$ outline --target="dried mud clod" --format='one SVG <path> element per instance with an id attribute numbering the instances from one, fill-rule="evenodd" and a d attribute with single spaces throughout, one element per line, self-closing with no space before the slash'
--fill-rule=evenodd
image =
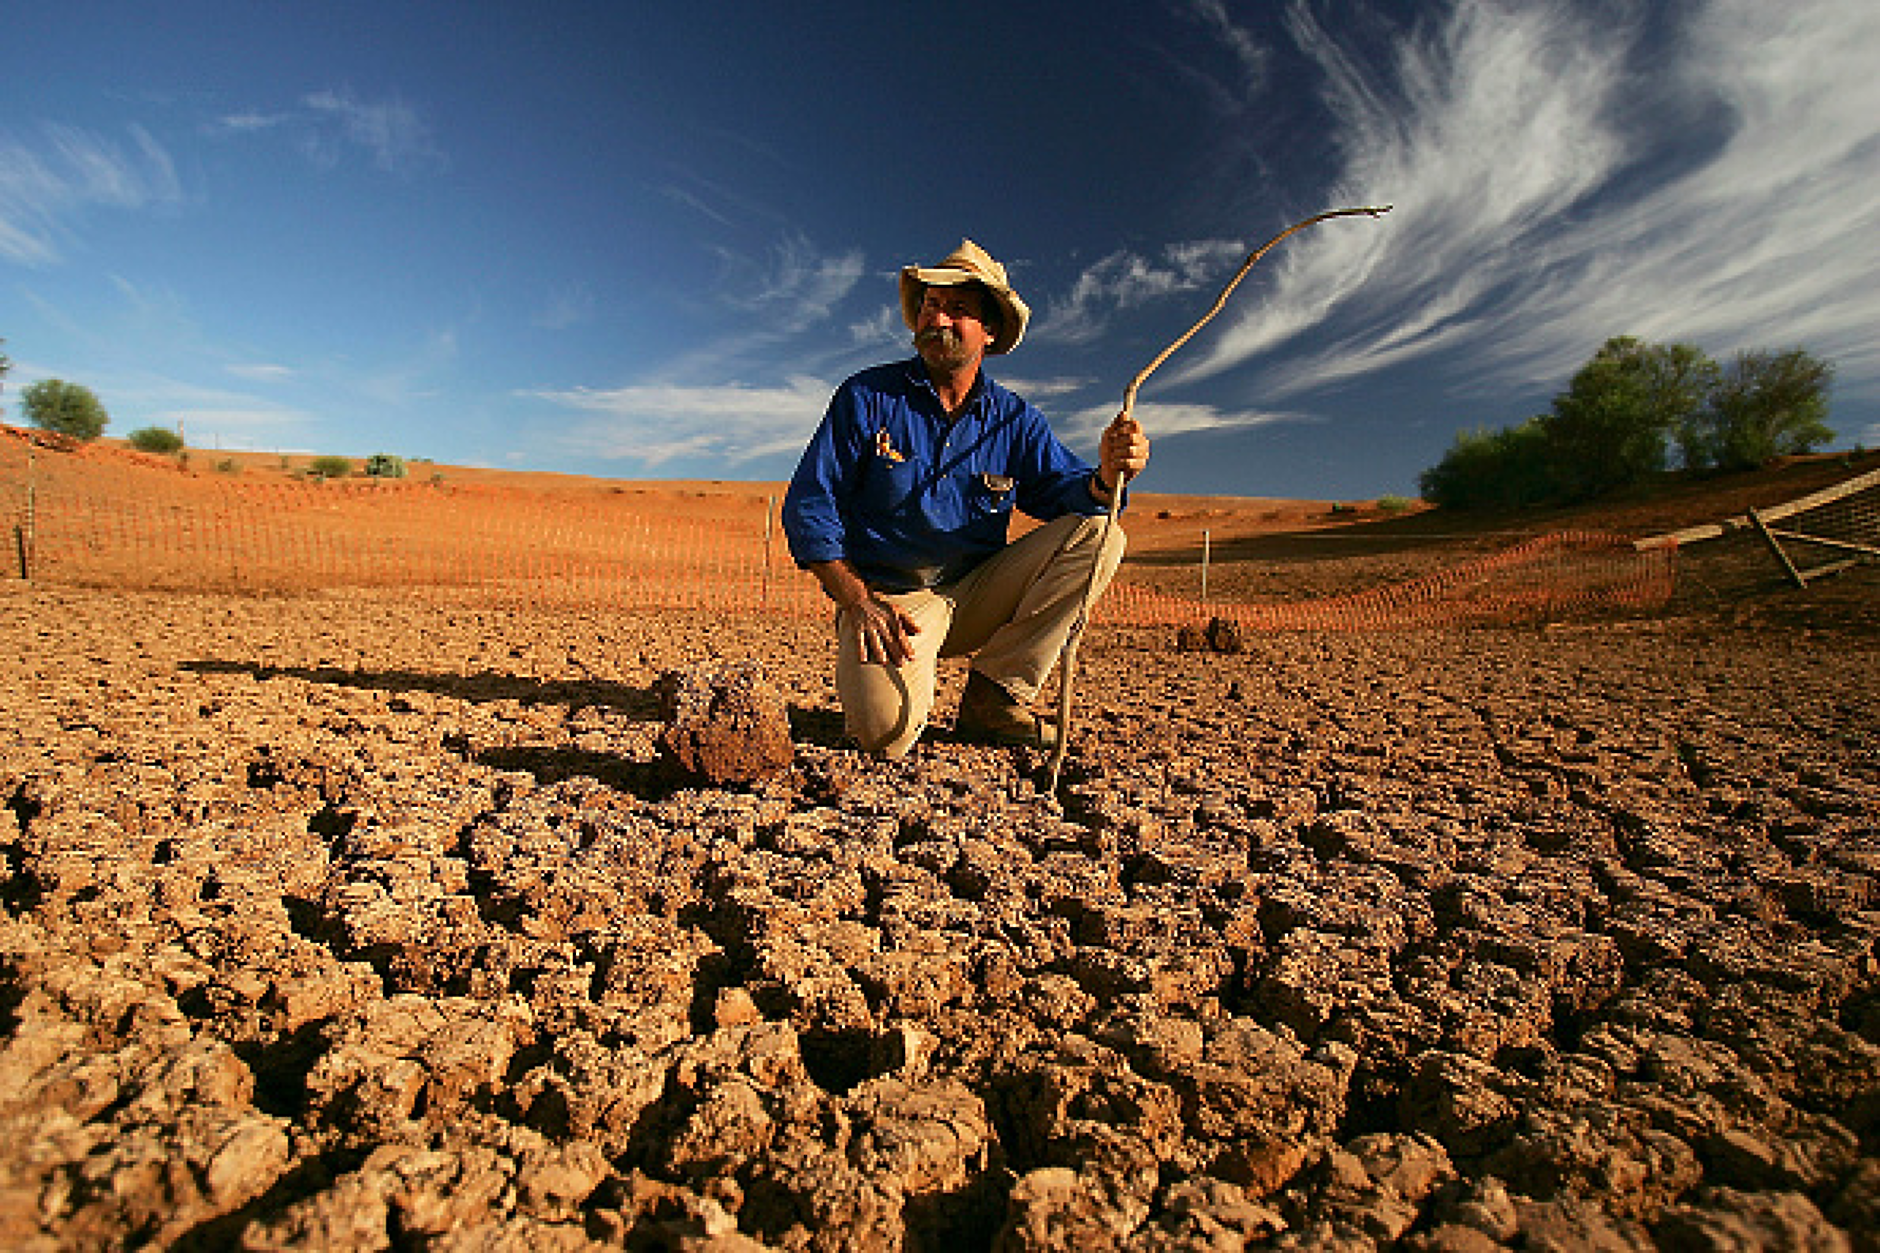
<path id="1" fill-rule="evenodd" d="M 788 710 L 781 694 L 765 677 L 755 662 L 672 670 L 661 676 L 655 690 L 666 725 L 658 738 L 663 760 L 677 779 L 713 786 L 746 785 L 776 776 L 790 767 L 794 759 Z"/>

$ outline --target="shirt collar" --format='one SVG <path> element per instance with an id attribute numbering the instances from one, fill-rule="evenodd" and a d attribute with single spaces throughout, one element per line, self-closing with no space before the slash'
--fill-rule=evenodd
<path id="1" fill-rule="evenodd" d="M 971 390 L 960 412 L 960 416 L 976 411 L 991 393 L 993 382 L 986 373 L 982 362 Z M 917 355 L 908 362 L 908 372 L 918 387 L 934 398 L 937 407 L 939 400 L 935 387 L 922 359 Z"/>

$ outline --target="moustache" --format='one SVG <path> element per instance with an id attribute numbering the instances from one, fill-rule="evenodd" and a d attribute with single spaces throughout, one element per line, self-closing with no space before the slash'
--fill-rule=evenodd
<path id="1" fill-rule="evenodd" d="M 918 345 L 936 344 L 949 347 L 956 346 L 959 342 L 958 332 L 951 328 L 939 327 L 921 331 L 916 334 L 915 341 Z"/>

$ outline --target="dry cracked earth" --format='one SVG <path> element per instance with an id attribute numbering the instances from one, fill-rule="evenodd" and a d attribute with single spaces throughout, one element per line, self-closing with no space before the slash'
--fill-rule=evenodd
<path id="1" fill-rule="evenodd" d="M 1039 796 L 1040 758 L 933 737 L 904 763 L 875 764 L 842 747 L 822 623 L 457 609 L 382 601 L 244 600 L 23 588 L 0 588 L 6 741 L 0 748 L 0 1245 L 10 1249 L 1415 1249 L 1880 1250 L 1880 777 L 1875 635 L 1742 628 L 1701 616 L 1434 633 L 1260 636 L 1238 655 L 1176 651 L 1160 632 L 1095 631 L 1080 684 L 1093 700 L 1059 803 Z M 753 787 L 675 786 L 657 763 L 659 676 L 717 660 L 756 660 L 790 707 L 795 766 Z"/>

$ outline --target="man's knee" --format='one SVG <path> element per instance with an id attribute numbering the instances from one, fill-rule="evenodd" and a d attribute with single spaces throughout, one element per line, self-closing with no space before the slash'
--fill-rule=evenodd
<path id="1" fill-rule="evenodd" d="M 924 719 L 919 710 L 915 692 L 905 682 L 895 682 L 890 690 L 884 691 L 877 685 L 861 683 L 840 685 L 847 736 L 863 751 L 893 758 L 905 755 L 924 728 Z"/>
<path id="2" fill-rule="evenodd" d="M 865 712 L 859 716 L 854 712 L 849 712 L 845 719 L 849 737 L 859 750 L 890 759 L 897 759 L 905 755 L 917 740 L 924 726 L 915 725 L 905 709 L 899 718 L 892 721 L 870 716 Z"/>
<path id="3" fill-rule="evenodd" d="M 1126 544 L 1126 536 L 1121 522 L 1107 515 L 1079 515 L 1074 518 L 1073 532 L 1065 547 L 1088 547 L 1101 542 L 1106 553 L 1113 550 L 1120 553 Z"/>
<path id="4" fill-rule="evenodd" d="M 1119 522 L 1105 515 L 1078 517 L 1071 533 L 1064 542 L 1061 551 L 1061 559 L 1081 561 L 1087 563 L 1092 560 L 1092 551 L 1096 550 L 1095 560 L 1103 567 L 1105 579 L 1121 562 L 1127 547 L 1127 538 L 1123 528 Z"/>

